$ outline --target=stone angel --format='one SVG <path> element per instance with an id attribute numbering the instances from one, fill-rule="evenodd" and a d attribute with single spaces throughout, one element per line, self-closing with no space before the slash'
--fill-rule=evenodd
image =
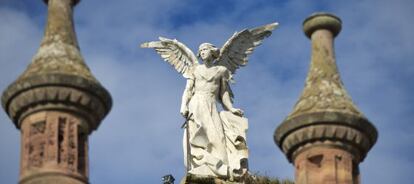
<path id="1" fill-rule="evenodd" d="M 245 66 L 248 62 L 248 56 L 265 38 L 269 37 L 278 24 L 274 23 L 251 29 L 247 29 L 234 33 L 232 37 L 220 49 L 210 43 L 203 43 L 199 46 L 199 50 L 197 56 L 188 48 L 183 44 L 176 40 L 159 37 L 159 41 L 148 42 L 141 44 L 141 48 L 154 48 L 157 53 L 167 62 L 186 78 L 187 82 L 183 95 L 180 113 L 186 118 L 187 124 L 183 140 L 184 156 L 188 173 L 198 176 L 205 177 L 216 177 L 228 180 L 236 180 L 242 178 L 248 171 L 247 162 L 248 152 L 246 142 L 247 120 L 244 116 L 242 110 L 233 107 L 233 94 L 229 86 L 232 76 L 239 67 Z M 219 113 L 217 102 L 221 104 L 224 110 Z M 197 58 L 201 58 L 202 64 L 199 63 Z"/>

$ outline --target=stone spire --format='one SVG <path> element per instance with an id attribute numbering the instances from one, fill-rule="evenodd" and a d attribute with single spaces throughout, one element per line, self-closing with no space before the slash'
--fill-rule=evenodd
<path id="1" fill-rule="evenodd" d="M 20 184 L 40 183 L 80 184 L 88 183 L 88 136 L 92 131 L 97 129 L 101 121 L 108 113 L 112 105 L 112 100 L 110 94 L 94 77 L 85 63 L 78 46 L 73 21 L 73 8 L 80 0 L 44 0 L 48 5 L 48 14 L 46 30 L 41 45 L 32 62 L 21 76 L 5 90 L 2 96 L 2 105 L 6 112 L 12 120 L 17 128 L 21 130 L 21 137 L 22 141 L 21 150 Z"/>
<path id="2" fill-rule="evenodd" d="M 285 154 L 288 160 L 294 164 L 296 169 L 296 184 L 313 184 L 334 183 L 338 184 L 353 183 L 359 183 L 359 173 L 358 168 L 359 163 L 363 161 L 369 151 L 375 143 L 377 139 L 377 130 L 356 107 L 347 93 L 340 78 L 336 64 L 334 52 L 333 41 L 334 37 L 338 35 L 341 29 L 341 20 L 337 17 L 331 14 L 323 13 L 316 13 L 307 18 L 303 24 L 305 35 L 312 40 L 312 54 L 310 67 L 303 92 L 293 110 L 283 122 L 276 130 L 274 136 L 274 140 L 279 147 Z"/>

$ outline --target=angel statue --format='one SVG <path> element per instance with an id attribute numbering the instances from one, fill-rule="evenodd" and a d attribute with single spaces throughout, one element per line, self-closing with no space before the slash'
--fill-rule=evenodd
<path id="1" fill-rule="evenodd" d="M 264 39 L 269 37 L 278 24 L 274 23 L 251 29 L 247 29 L 235 33 L 224 45 L 221 49 L 210 43 L 202 43 L 199 47 L 198 53 L 196 57 L 192 51 L 179 41 L 160 37 L 158 41 L 148 42 L 141 44 L 141 48 L 154 48 L 159 55 L 185 77 L 187 81 L 183 95 L 180 113 L 186 118 L 186 128 L 184 132 L 183 144 L 185 163 L 188 173 L 196 176 L 221 178 L 230 181 L 239 180 L 245 176 L 248 170 L 247 162 L 248 152 L 246 142 L 247 120 L 244 116 L 242 110 L 233 107 L 233 94 L 228 84 L 232 81 L 232 76 L 239 67 L 245 66 L 248 62 L 248 55 L 251 54 L 255 47 L 261 44 Z M 222 105 L 223 111 L 219 112 L 217 102 Z M 197 58 L 200 58 L 204 62 L 200 65 Z"/>

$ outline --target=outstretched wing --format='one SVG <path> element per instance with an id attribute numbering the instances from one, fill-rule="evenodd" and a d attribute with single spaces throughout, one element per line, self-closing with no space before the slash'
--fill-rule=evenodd
<path id="1" fill-rule="evenodd" d="M 173 66 L 179 73 L 183 74 L 184 77 L 188 78 L 191 74 L 192 70 L 196 64 L 198 66 L 198 61 L 196 57 L 192 51 L 187 47 L 183 44 L 175 39 L 174 40 L 166 38 L 159 37 L 159 41 L 146 42 L 141 44 L 141 48 L 154 48 L 159 55 L 167 62 Z"/>
<path id="2" fill-rule="evenodd" d="M 221 49 L 219 58 L 217 60 L 217 65 L 221 65 L 226 67 L 228 69 L 234 74 L 236 70 L 240 67 L 245 66 L 248 62 L 248 55 L 252 53 L 255 48 L 256 47 L 261 44 L 264 39 L 270 36 L 272 32 L 276 27 L 279 23 L 272 23 L 263 26 L 251 29 L 246 29 L 242 31 L 234 33 L 234 34 L 224 45 Z"/>

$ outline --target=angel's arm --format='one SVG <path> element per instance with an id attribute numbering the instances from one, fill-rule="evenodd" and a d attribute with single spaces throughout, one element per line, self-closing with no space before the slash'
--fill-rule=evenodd
<path id="1" fill-rule="evenodd" d="M 230 88 L 228 79 L 223 78 L 221 81 L 220 89 L 220 93 L 221 103 L 224 109 L 233 113 L 234 114 L 241 116 L 243 116 L 243 111 L 240 109 L 234 108 L 233 105 L 233 94 L 231 88 Z"/>
<path id="2" fill-rule="evenodd" d="M 230 89 L 227 81 L 223 79 L 224 80 L 221 80 L 220 92 L 221 100 L 223 107 L 225 110 L 229 110 L 234 108 L 233 105 Z"/>
<path id="3" fill-rule="evenodd" d="M 188 80 L 187 78 L 187 83 L 185 89 L 183 93 L 181 106 L 180 111 L 180 112 L 186 119 L 188 116 L 189 111 L 188 108 L 188 104 L 190 100 L 193 95 L 194 81 L 194 79 L 190 78 Z"/>

